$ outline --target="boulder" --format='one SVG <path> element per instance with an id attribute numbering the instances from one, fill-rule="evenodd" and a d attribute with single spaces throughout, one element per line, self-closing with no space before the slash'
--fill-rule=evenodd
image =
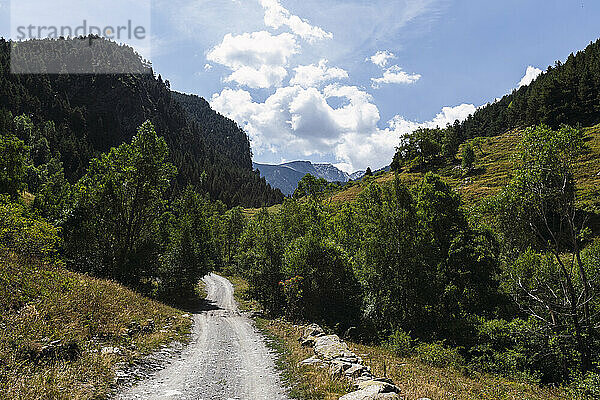
<path id="1" fill-rule="evenodd" d="M 343 342 L 340 339 L 337 335 L 329 335 L 316 338 L 314 346 L 314 350 L 317 356 L 326 361 L 330 361 L 337 358 L 356 358 L 355 354 L 351 352 L 347 345 Z"/>
<path id="2" fill-rule="evenodd" d="M 304 330 L 303 334 L 303 338 L 313 337 L 316 338 L 321 336 L 325 336 L 325 332 L 323 330 L 319 325 L 315 324 L 311 324 L 311 325 L 305 327 Z"/>

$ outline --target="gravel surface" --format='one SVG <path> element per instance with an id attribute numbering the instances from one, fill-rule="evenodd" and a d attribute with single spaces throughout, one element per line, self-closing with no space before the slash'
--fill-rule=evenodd
<path id="1" fill-rule="evenodd" d="M 275 369 L 273 352 L 267 348 L 263 338 L 254 327 L 250 319 L 240 314 L 234 301 L 232 284 L 226 279 L 213 273 L 204 278 L 208 295 L 207 299 L 211 302 L 211 309 L 194 315 L 194 325 L 191 343 L 178 358 L 151 377 L 124 391 L 115 397 L 120 400 L 145 399 L 226 400 L 232 399 L 247 400 L 288 400 L 286 392 Z"/>

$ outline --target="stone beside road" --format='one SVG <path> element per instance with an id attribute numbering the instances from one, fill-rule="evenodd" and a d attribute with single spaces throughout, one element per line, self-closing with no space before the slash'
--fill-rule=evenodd
<path id="1" fill-rule="evenodd" d="M 300 340 L 303 346 L 313 348 L 315 355 L 301 362 L 301 365 L 321 364 L 328 368 L 332 376 L 344 377 L 352 382 L 356 390 L 343 396 L 338 400 L 400 400 L 404 398 L 399 395 L 401 391 L 391 380 L 384 378 L 378 378 L 372 375 L 369 367 L 364 365 L 363 360 L 349 349 L 346 343 L 341 340 L 337 335 L 327 335 L 317 323 L 302 327 L 303 334 Z"/>

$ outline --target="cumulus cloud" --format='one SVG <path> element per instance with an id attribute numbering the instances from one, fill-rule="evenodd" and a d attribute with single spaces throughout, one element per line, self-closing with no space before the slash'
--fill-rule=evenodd
<path id="1" fill-rule="evenodd" d="M 364 61 L 370 61 L 374 64 L 382 68 L 386 67 L 389 61 L 396 58 L 396 56 L 392 53 L 386 50 L 387 51 L 379 51 L 375 54 L 370 57 L 369 57 Z"/>
<path id="2" fill-rule="evenodd" d="M 423 122 L 417 122 L 408 120 L 401 116 L 397 115 L 389 122 L 389 126 L 393 131 L 402 136 L 412 132 L 417 129 L 422 128 L 434 128 L 439 127 L 444 128 L 449 124 L 453 124 L 456 120 L 463 121 L 477 110 L 477 107 L 472 104 L 462 104 L 454 107 L 443 107 L 440 113 L 437 114 L 432 120 Z"/>
<path id="3" fill-rule="evenodd" d="M 213 94 L 211 105 L 218 111 L 238 122 L 249 134 L 255 154 L 261 155 L 266 152 L 283 153 L 289 158 L 332 154 L 338 162 L 356 167 L 365 168 L 371 162 L 387 164 L 399 139 L 389 132 L 384 134 L 389 137 L 390 148 L 386 150 L 373 144 L 382 142 L 377 126 L 380 119 L 379 111 L 369 94 L 354 86 L 330 85 L 322 90 L 295 85 L 279 88 L 263 102 L 255 102 L 249 92 L 242 90 L 225 89 L 220 93 Z M 326 101 L 333 97 L 344 98 L 344 104 L 334 108 Z"/>
<path id="4" fill-rule="evenodd" d="M 261 0 L 261 4 L 265 11 L 264 20 L 265 25 L 272 28 L 278 29 L 283 26 L 287 26 L 293 33 L 308 41 L 310 44 L 320 40 L 333 38 L 332 33 L 326 31 L 319 27 L 311 25 L 309 22 L 297 16 L 292 14 L 280 4 L 279 0 Z"/>
<path id="5" fill-rule="evenodd" d="M 254 88 L 266 88 L 279 85 L 287 75 L 286 66 L 292 56 L 299 53 L 300 49 L 293 35 L 286 33 L 275 35 L 265 31 L 246 33 L 239 35 L 226 34 L 221 42 L 210 50 L 207 54 L 207 60 L 227 67 L 233 71 L 231 75 L 225 78 L 225 82 L 234 82 Z"/>
<path id="6" fill-rule="evenodd" d="M 526 70 L 525 74 L 518 84 L 518 87 L 526 86 L 528 85 L 536 79 L 539 75 L 543 73 L 541 69 L 533 67 L 534 66 L 528 66 Z"/>
<path id="7" fill-rule="evenodd" d="M 372 83 L 372 87 L 376 89 L 381 87 L 381 85 L 386 84 L 411 84 L 416 82 L 421 78 L 421 74 L 411 74 L 404 72 L 400 66 L 394 65 L 384 71 L 383 76 L 379 78 L 371 78 Z"/>
<path id="8" fill-rule="evenodd" d="M 348 73 L 343 69 L 335 67 L 328 67 L 327 65 L 328 61 L 325 59 L 321 59 L 318 64 L 302 65 L 295 68 L 294 67 L 295 75 L 290 81 L 290 85 L 299 85 L 306 88 L 316 86 L 328 81 L 346 79 L 348 78 Z"/>
<path id="9" fill-rule="evenodd" d="M 402 136 L 420 127 L 442 127 L 457 120 L 463 120 L 477 109 L 473 104 L 464 104 L 454 107 L 445 107 L 431 121 L 419 122 L 411 121 L 396 115 L 383 130 L 379 128 L 380 114 L 370 94 L 355 86 L 332 84 L 321 90 L 314 88 L 305 88 L 298 85 L 279 88 L 263 102 L 254 101 L 250 93 L 244 90 L 225 89 L 220 93 L 215 93 L 210 101 L 213 108 L 238 122 L 249 134 L 255 154 L 262 155 L 268 152 L 274 154 L 285 154 L 287 159 L 295 159 L 316 156 L 331 155 L 344 171 L 351 172 L 368 167 L 379 168 L 389 164 Z M 332 107 L 327 100 L 333 98 L 344 98 L 343 106 Z"/>
<path id="10" fill-rule="evenodd" d="M 275 86 L 280 86 L 287 75 L 287 71 L 284 67 L 276 66 L 263 65 L 259 68 L 256 68 L 245 66 L 235 70 L 232 74 L 225 78 L 223 82 L 235 82 L 241 85 L 247 86 L 254 89 L 261 88 L 269 88 Z"/>

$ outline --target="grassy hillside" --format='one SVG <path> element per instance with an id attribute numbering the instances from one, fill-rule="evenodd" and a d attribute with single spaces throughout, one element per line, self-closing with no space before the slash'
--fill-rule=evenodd
<path id="1" fill-rule="evenodd" d="M 100 398 L 107 394 L 114 380 L 116 364 L 124 362 L 128 363 L 172 340 L 184 340 L 192 322 L 182 312 L 139 295 L 113 282 L 97 279 L 67 271 L 58 262 L 40 262 L 18 256 L 13 253 L 4 253 L 0 258 L 0 326 L 2 333 L 0 337 L 0 399 L 75 398 L 79 399 Z"/>
<path id="2" fill-rule="evenodd" d="M 477 159 L 475 169 L 465 176 L 457 163 L 452 165 L 439 165 L 428 170 L 438 174 L 460 192 L 466 204 L 474 205 L 487 196 L 497 193 L 509 180 L 509 176 L 512 168 L 514 155 L 520 140 L 520 131 L 512 131 L 502 135 L 483 139 L 481 149 L 476 149 Z M 586 141 L 590 151 L 580 159 L 576 167 L 577 193 L 579 201 L 584 204 L 596 207 L 600 207 L 600 124 L 585 129 Z M 364 186 L 360 183 L 356 183 L 332 195 L 331 200 L 339 202 L 346 202 L 354 200 L 362 190 Z M 420 172 L 409 172 L 403 171 L 399 176 L 403 182 L 410 184 L 418 182 L 426 171 Z M 393 171 L 379 175 L 375 178 L 377 182 L 383 183 L 391 181 L 394 177 Z"/>

